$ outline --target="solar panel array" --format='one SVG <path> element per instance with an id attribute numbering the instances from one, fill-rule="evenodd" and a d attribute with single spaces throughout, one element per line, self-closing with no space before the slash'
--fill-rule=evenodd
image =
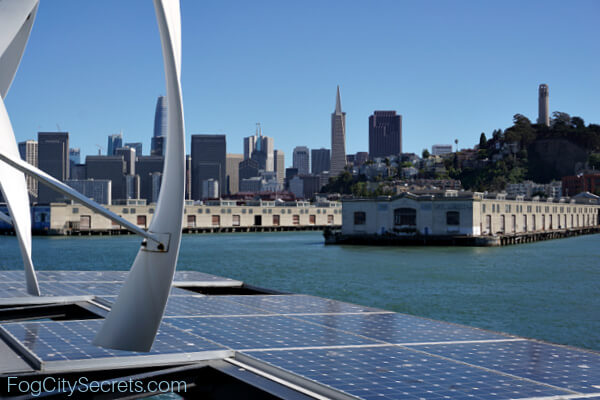
<path id="1" fill-rule="evenodd" d="M 175 288 L 167 304 L 165 315 L 151 353 L 141 353 L 107 350 L 90 344 L 103 320 L 23 322 L 0 323 L 0 336 L 16 345 L 24 355 L 39 361 L 39 368 L 50 371 L 72 368 L 107 368 L 122 364 L 143 365 L 174 364 L 210 358 L 235 357 L 283 377 L 293 375 L 301 382 L 309 381 L 340 394 L 368 399 L 422 398 L 429 399 L 480 399 L 533 398 L 558 396 L 600 398 L 600 353 L 539 342 L 508 335 L 306 295 L 232 295 L 206 296 Z M 91 294 L 100 296 L 110 305 L 125 277 L 123 272 L 40 272 L 40 281 L 48 291 L 61 295 L 70 287 L 70 294 Z M 0 299 L 20 289 L 19 274 L 0 272 Z M 226 279 L 191 272 L 177 275 L 176 280 L 190 279 L 196 282 L 226 282 Z M 229 280 L 232 287 L 238 281 Z"/>

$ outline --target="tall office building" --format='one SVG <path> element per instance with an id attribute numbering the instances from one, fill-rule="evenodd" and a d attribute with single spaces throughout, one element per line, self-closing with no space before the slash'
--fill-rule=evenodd
<path id="1" fill-rule="evenodd" d="M 38 167 L 45 172 L 57 179 L 63 182 L 69 177 L 69 136 L 68 132 L 38 132 Z M 64 196 L 44 185 L 38 185 L 38 203 L 43 204 L 48 204 L 51 202 L 62 201 Z"/>
<path id="2" fill-rule="evenodd" d="M 140 156 L 142 155 L 142 151 L 143 145 L 141 142 L 129 142 L 131 143 L 126 143 L 125 142 L 124 147 L 127 147 L 134 148 L 136 152 L 136 156 Z"/>
<path id="3" fill-rule="evenodd" d="M 346 113 L 342 112 L 339 84 L 337 88 L 336 105 L 335 110 L 331 117 L 331 160 L 330 171 L 332 178 L 343 172 L 346 165 L 345 142 L 346 131 L 345 126 Z"/>
<path id="4" fill-rule="evenodd" d="M 283 184 L 285 179 L 285 161 L 284 154 L 282 150 L 274 150 L 274 172 L 276 173 L 276 177 L 277 181 L 279 184 Z"/>
<path id="5" fill-rule="evenodd" d="M 86 167 L 87 179 L 102 180 L 108 180 L 112 181 L 111 188 L 112 203 L 114 204 L 116 200 L 122 200 L 127 199 L 128 195 L 127 190 L 126 179 L 127 165 L 122 154 L 112 156 L 86 156 Z"/>
<path id="6" fill-rule="evenodd" d="M 304 146 L 296 146 L 293 151 L 293 168 L 297 168 L 300 175 L 305 175 L 309 174 L 310 155 L 308 147 Z"/>
<path id="7" fill-rule="evenodd" d="M 192 198 L 195 200 L 200 200 L 206 197 L 201 189 L 204 181 L 212 178 L 218 182 L 219 196 L 225 193 L 223 189 L 226 183 L 226 135 L 192 135 L 191 155 L 192 157 Z"/>
<path id="8" fill-rule="evenodd" d="M 153 136 L 151 140 L 151 155 L 164 156 L 165 154 L 166 140 L 168 125 L 168 111 L 166 97 L 164 96 L 158 96 L 155 112 L 154 127 Z"/>
<path id="9" fill-rule="evenodd" d="M 131 175 L 131 176 L 135 175 L 136 152 L 134 148 L 128 147 L 117 148 L 114 154 L 118 156 L 122 156 L 126 164 L 126 172 L 125 170 L 126 175 Z"/>
<path id="10" fill-rule="evenodd" d="M 158 197 L 159 192 L 164 161 L 164 157 L 160 156 L 151 156 L 137 156 L 135 169 L 137 174 L 140 178 L 140 198 L 146 199 L 148 203 L 155 202 Z"/>
<path id="11" fill-rule="evenodd" d="M 243 161 L 243 154 L 226 154 L 226 172 L 227 186 L 226 190 L 227 194 L 236 194 L 239 190 L 239 166 L 241 161 Z"/>
<path id="12" fill-rule="evenodd" d="M 311 149 L 311 173 L 315 175 L 320 173 L 324 171 L 330 171 L 330 164 L 331 154 L 329 149 L 320 148 L 322 149 Z"/>
<path id="13" fill-rule="evenodd" d="M 549 104 L 549 89 L 547 84 L 540 84 L 539 87 L 539 100 L 538 98 L 539 106 L 537 123 L 545 125 L 550 127 Z"/>
<path id="14" fill-rule="evenodd" d="M 396 111 L 375 111 L 369 118 L 369 157 L 372 159 L 380 157 L 383 158 L 390 156 L 396 156 L 401 154 L 402 150 L 402 116 L 396 114 Z"/>
<path id="15" fill-rule="evenodd" d="M 69 151 L 69 159 L 71 163 L 71 165 L 76 164 L 80 164 L 81 162 L 81 155 L 80 148 L 70 148 Z"/>
<path id="16" fill-rule="evenodd" d="M 33 166 L 38 167 L 38 142 L 33 140 L 27 140 L 18 144 L 19 152 L 22 159 Z M 38 181 L 33 177 L 31 175 L 25 174 L 26 182 L 28 191 L 31 196 L 36 197 L 38 196 Z"/>
<path id="17" fill-rule="evenodd" d="M 85 179 L 81 180 L 77 179 L 71 179 L 64 182 L 69 186 L 85 196 L 100 204 L 111 205 L 112 203 L 112 198 L 111 194 L 112 182 L 109 180 L 103 180 Z"/>
<path id="18" fill-rule="evenodd" d="M 257 125 L 255 135 L 244 138 L 244 160 L 252 158 L 258 162 L 260 166 L 260 169 L 267 171 L 274 171 L 274 142 L 273 138 L 262 135 L 262 129 L 259 122 Z"/>
<path id="19" fill-rule="evenodd" d="M 115 155 L 115 152 L 117 148 L 121 148 L 122 146 L 122 133 L 118 133 L 120 134 L 116 134 L 110 135 L 108 136 L 107 155 L 107 156 L 111 156 Z"/>

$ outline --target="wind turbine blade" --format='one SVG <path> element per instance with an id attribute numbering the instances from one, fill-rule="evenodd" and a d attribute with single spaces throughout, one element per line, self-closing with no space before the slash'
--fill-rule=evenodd
<path id="1" fill-rule="evenodd" d="M 24 174 L 4 163 L 0 163 L 0 189 L 6 202 L 18 240 L 24 264 L 26 282 L 28 294 L 39 296 L 40 292 L 31 257 L 31 219 L 28 193 Z M 8 115 L 3 101 L 0 97 L 0 151 L 14 156 L 19 157 L 17 144 Z"/>
<path id="2" fill-rule="evenodd" d="M 109 348 L 134 351 L 150 351 L 163 316 L 177 262 L 181 238 L 184 204 L 185 164 L 185 141 L 183 107 L 180 80 L 181 50 L 181 25 L 179 0 L 154 0 L 162 47 L 167 91 L 168 123 L 167 143 L 162 184 L 156 209 L 149 230 L 169 239 L 167 251 L 156 252 L 146 248 L 140 249 L 116 301 L 95 339 L 93 344 Z"/>
<path id="3" fill-rule="evenodd" d="M 10 120 L 3 101 L 11 84 L 20 63 L 34 21 L 38 6 L 38 0 L 0 0 L 0 152 L 19 158 L 19 152 Z M 0 167 L 0 189 L 7 204 L 20 249 L 23 260 L 27 290 L 29 294 L 39 296 L 40 292 L 31 257 L 31 219 L 27 187 L 24 175 L 20 172 L 2 163 Z"/>

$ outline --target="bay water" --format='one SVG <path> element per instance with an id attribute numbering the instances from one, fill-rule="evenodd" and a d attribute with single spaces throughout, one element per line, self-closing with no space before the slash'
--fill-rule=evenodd
<path id="1" fill-rule="evenodd" d="M 325 246 L 321 232 L 277 232 L 273 233 L 245 233 L 184 235 L 177 270 L 195 270 L 240 280 L 253 285 L 289 292 L 310 294 L 405 313 L 591 349 L 600 350 L 600 234 L 496 248 Z M 37 270 L 128 270 L 142 241 L 134 235 L 119 236 L 65 237 L 35 237 L 33 241 L 33 258 Z M 14 237 L 4 236 L 0 238 L 0 269 L 22 269 L 17 241 Z"/>

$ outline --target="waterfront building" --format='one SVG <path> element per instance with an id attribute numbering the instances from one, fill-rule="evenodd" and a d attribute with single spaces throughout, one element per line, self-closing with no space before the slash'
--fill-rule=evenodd
<path id="1" fill-rule="evenodd" d="M 218 186 L 219 192 L 217 197 L 221 197 L 221 192 L 225 186 L 226 182 L 226 139 L 225 135 L 192 135 L 192 144 L 191 148 L 192 164 L 192 199 L 199 200 L 206 197 L 202 190 L 202 182 L 209 179 L 213 179 L 218 182 Z"/>
<path id="2" fill-rule="evenodd" d="M 38 167 L 43 171 L 63 182 L 69 177 L 69 132 L 38 132 Z M 64 196 L 52 189 L 44 185 L 38 185 L 38 203 L 43 204 L 64 200 Z"/>
<path id="3" fill-rule="evenodd" d="M 434 156 L 440 156 L 445 154 L 449 154 L 453 153 L 453 146 L 450 144 L 433 144 L 431 154 Z"/>
<path id="4" fill-rule="evenodd" d="M 124 147 L 129 147 L 135 149 L 136 152 L 136 156 L 141 156 L 142 154 L 143 143 L 139 142 L 130 142 L 124 144 Z"/>
<path id="5" fill-rule="evenodd" d="M 127 169 L 126 163 L 122 155 L 116 155 L 112 156 L 86 156 L 86 173 L 87 179 L 102 180 L 110 180 L 112 183 L 111 194 L 113 203 L 118 200 L 122 200 L 127 198 L 127 194 L 125 177 Z"/>
<path id="6" fill-rule="evenodd" d="M 138 156 L 136 158 L 136 172 L 140 179 L 140 198 L 145 199 L 149 203 L 157 200 L 160 187 L 160 181 L 163 168 L 164 160 L 162 156 Z"/>
<path id="7" fill-rule="evenodd" d="M 85 196 L 100 204 L 107 205 L 112 205 L 112 182 L 109 180 L 98 179 L 100 180 L 90 179 L 85 179 L 81 180 L 77 179 L 71 179 L 64 182 L 69 186 L 76 190 Z"/>
<path id="8" fill-rule="evenodd" d="M 236 194 L 239 190 L 239 172 L 240 164 L 243 160 L 243 154 L 226 154 L 226 164 L 227 194 Z"/>
<path id="9" fill-rule="evenodd" d="M 29 140 L 18 143 L 18 147 L 21 159 L 22 159 L 31 165 L 38 167 L 38 142 L 33 140 Z M 38 181 L 32 176 L 27 174 L 25 175 L 28 192 L 32 197 L 37 198 L 38 194 Z"/>
<path id="10" fill-rule="evenodd" d="M 277 180 L 282 186 L 285 180 L 285 161 L 284 154 L 282 150 L 274 150 L 274 170 L 276 174 Z"/>
<path id="11" fill-rule="evenodd" d="M 204 180 L 202 184 L 203 185 L 202 189 L 203 199 L 214 199 L 219 197 L 219 182 L 216 180 L 211 178 L 211 179 Z"/>
<path id="12" fill-rule="evenodd" d="M 331 153 L 329 149 L 322 148 L 320 149 L 311 149 L 311 174 L 316 175 L 324 171 L 329 171 L 330 169 Z"/>
<path id="13" fill-rule="evenodd" d="M 116 154 L 116 149 L 121 148 L 123 145 L 122 137 L 122 133 L 118 133 L 120 134 L 116 134 L 110 135 L 108 136 L 107 155 L 108 156 L 112 156 Z"/>
<path id="14" fill-rule="evenodd" d="M 330 172 L 332 177 L 339 175 L 344 169 L 346 165 L 346 151 L 345 147 L 346 139 L 346 113 L 342 111 L 339 84 L 337 88 L 336 105 L 335 110 L 331 117 L 331 155 Z"/>
<path id="15" fill-rule="evenodd" d="M 199 206 L 186 201 L 183 227 L 183 231 L 236 231 L 262 229 L 305 229 L 309 227 L 320 229 L 327 227 L 340 227 L 342 219 L 341 203 L 322 200 L 314 203 L 298 201 L 246 200 L 241 206 L 236 200 L 208 200 Z M 33 213 L 37 215 L 38 209 L 44 212 L 44 224 L 40 229 L 51 235 L 62 235 L 71 234 L 75 230 L 93 233 L 98 232 L 118 231 L 122 229 L 105 217 L 79 204 L 55 203 L 48 207 L 33 207 Z M 148 204 L 143 200 L 128 200 L 107 206 L 109 210 L 136 224 L 146 227 L 150 225 L 155 209 L 155 204 Z"/>
<path id="16" fill-rule="evenodd" d="M 382 157 L 397 156 L 402 153 L 402 116 L 396 114 L 396 111 L 375 111 L 369 118 L 369 155 L 371 159 Z"/>
<path id="17" fill-rule="evenodd" d="M 482 193 L 464 192 L 452 190 L 418 193 L 403 193 L 397 196 L 372 199 L 343 199 L 343 212 L 342 235 L 396 235 L 489 236 L 571 229 L 596 226 L 600 225 L 599 217 L 600 205 L 597 200 L 592 204 L 573 198 L 526 199 L 521 196 L 510 199 L 504 194 L 486 195 Z"/>
<path id="18" fill-rule="evenodd" d="M 540 84 L 538 91 L 538 116 L 537 123 L 545 125 L 550 127 L 549 102 L 549 89 L 547 84 Z"/>
<path id="19" fill-rule="evenodd" d="M 304 175 L 309 173 L 309 151 L 308 147 L 304 146 L 296 146 L 293 151 L 293 168 L 298 169 L 298 174 Z"/>
<path id="20" fill-rule="evenodd" d="M 573 176 L 566 176 L 562 178 L 563 193 L 569 196 L 573 196 L 583 192 L 588 192 L 596 194 L 600 194 L 600 171 L 589 171 Z"/>

